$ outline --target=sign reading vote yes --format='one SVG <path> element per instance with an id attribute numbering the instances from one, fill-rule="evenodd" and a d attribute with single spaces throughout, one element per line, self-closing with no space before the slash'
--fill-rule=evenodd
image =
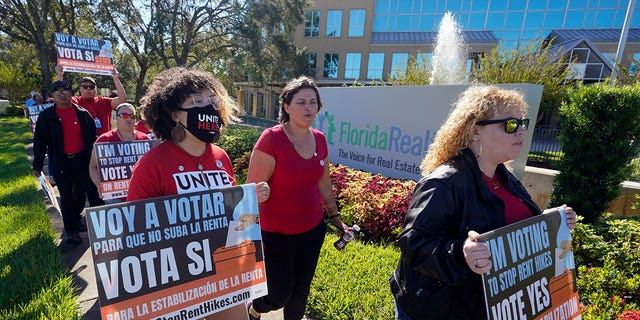
<path id="1" fill-rule="evenodd" d="M 158 140 L 137 140 L 135 141 L 96 143 L 94 146 L 94 152 L 96 153 L 100 184 L 99 191 L 104 199 L 122 198 L 127 196 L 128 186 L 134 164 L 148 151 L 160 143 Z"/>
<path id="2" fill-rule="evenodd" d="M 506 319 L 576 319 L 580 317 L 579 310 L 578 295 L 575 283 L 575 268 L 571 246 L 571 235 L 566 223 L 564 210 L 554 209 L 545 213 L 481 235 L 480 240 L 488 246 L 491 252 L 492 268 L 482 276 L 488 318 L 501 320 Z"/>

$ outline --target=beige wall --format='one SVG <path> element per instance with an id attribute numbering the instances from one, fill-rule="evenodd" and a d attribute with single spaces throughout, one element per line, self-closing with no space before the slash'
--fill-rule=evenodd
<path id="1" fill-rule="evenodd" d="M 527 166 L 525 172 L 522 182 L 525 187 L 537 205 L 543 209 L 547 207 L 549 202 L 552 189 L 553 176 L 558 175 L 559 171 Z M 615 215 L 622 216 L 640 216 L 640 210 L 630 208 L 633 203 L 639 201 L 635 199 L 635 195 L 640 194 L 640 183 L 626 181 L 622 185 L 622 190 L 621 195 L 609 204 L 608 211 Z"/>

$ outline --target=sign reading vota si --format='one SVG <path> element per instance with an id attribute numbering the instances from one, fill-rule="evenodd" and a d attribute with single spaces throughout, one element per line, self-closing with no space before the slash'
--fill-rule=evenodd
<path id="1" fill-rule="evenodd" d="M 388 177 L 417 180 L 421 177 L 420 164 L 435 136 L 451 110 L 460 93 L 467 89 L 469 85 L 452 85 L 448 86 L 402 86 L 380 87 L 349 87 L 345 88 L 327 87 L 319 88 L 323 106 L 313 126 L 324 133 L 327 139 L 330 161 L 361 170 L 384 175 Z M 499 85 L 497 86 L 521 91 L 529 106 L 527 117 L 534 123 L 537 115 L 543 87 L 538 85 L 525 84 Z M 533 130 L 531 128 L 526 134 L 523 149 L 518 157 L 511 165 L 517 177 L 521 177 L 524 172 L 528 151 L 530 147 Z"/>

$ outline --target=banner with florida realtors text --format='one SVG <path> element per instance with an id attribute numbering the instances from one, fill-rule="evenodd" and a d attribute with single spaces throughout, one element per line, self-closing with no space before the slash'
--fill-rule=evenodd
<path id="1" fill-rule="evenodd" d="M 85 211 L 99 297 L 102 319 L 184 319 L 198 319 L 243 304 L 248 301 L 267 294 L 267 288 L 259 226 L 254 223 L 248 225 L 240 222 L 240 216 L 257 215 L 258 210 L 254 183 L 227 188 L 88 208 Z"/>
<path id="2" fill-rule="evenodd" d="M 489 246 L 493 265 L 491 270 L 482 275 L 488 319 L 529 319 L 560 320 L 580 319 L 578 294 L 575 282 L 575 268 L 571 242 L 571 234 L 566 222 L 564 210 L 555 209 L 548 212 L 481 235 L 480 240 Z"/>

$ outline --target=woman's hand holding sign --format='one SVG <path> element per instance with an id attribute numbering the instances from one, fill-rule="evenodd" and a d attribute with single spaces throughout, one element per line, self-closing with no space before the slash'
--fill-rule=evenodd
<path id="1" fill-rule="evenodd" d="M 481 274 L 488 272 L 492 268 L 491 253 L 487 245 L 483 243 L 478 241 L 479 234 L 474 231 L 468 231 L 468 237 L 465 241 L 463 247 L 463 252 L 466 262 L 469 267 L 474 273 Z"/>

